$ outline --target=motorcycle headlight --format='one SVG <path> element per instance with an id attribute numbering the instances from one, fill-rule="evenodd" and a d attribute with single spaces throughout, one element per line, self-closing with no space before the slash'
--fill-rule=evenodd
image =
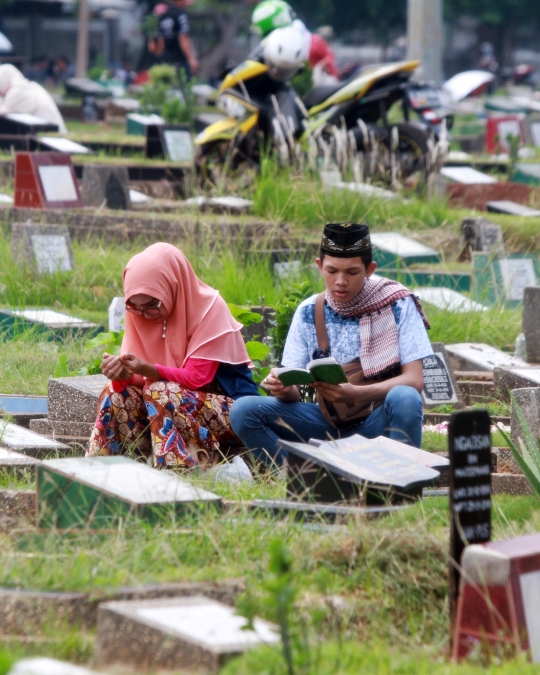
<path id="1" fill-rule="evenodd" d="M 242 120 L 247 116 L 248 111 L 244 105 L 237 99 L 229 94 L 224 94 L 218 99 L 217 107 L 229 116 Z"/>

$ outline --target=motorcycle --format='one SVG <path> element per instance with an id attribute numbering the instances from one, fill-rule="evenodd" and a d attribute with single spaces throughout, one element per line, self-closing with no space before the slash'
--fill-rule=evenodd
<path id="1" fill-rule="evenodd" d="M 301 49 L 293 51 L 286 60 L 281 49 L 273 50 L 273 45 L 294 44 L 294 28 L 283 28 L 273 32 L 258 54 L 247 59 L 227 74 L 218 91 L 218 107 L 227 114 L 226 118 L 218 121 L 202 130 L 194 140 L 197 147 L 197 163 L 203 179 L 212 181 L 212 176 L 219 167 L 226 165 L 234 170 L 244 163 L 257 169 L 262 151 L 276 149 L 286 162 L 296 145 L 296 141 L 303 133 L 307 112 L 290 84 L 290 80 L 302 66 L 304 55 Z M 279 55 L 271 58 L 277 50 Z"/>
<path id="2" fill-rule="evenodd" d="M 389 154 L 393 151 L 397 156 L 402 175 L 404 179 L 420 170 L 426 171 L 432 148 L 431 138 L 438 142 L 444 134 L 443 128 L 450 129 L 454 119 L 443 107 L 438 91 L 431 85 L 409 81 L 420 61 L 405 61 L 366 68 L 349 82 L 316 87 L 304 98 L 304 104 L 308 110 L 309 124 L 305 134 L 324 135 L 327 130 L 340 125 L 353 137 L 356 150 L 365 153 L 373 153 L 376 147 L 383 165 L 390 162 Z M 401 101 L 404 121 L 390 122 L 388 113 L 393 105 Z M 413 112 L 418 119 L 412 120 Z"/>

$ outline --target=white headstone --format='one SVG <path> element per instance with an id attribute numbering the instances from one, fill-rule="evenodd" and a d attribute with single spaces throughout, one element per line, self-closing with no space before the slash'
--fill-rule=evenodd
<path id="1" fill-rule="evenodd" d="M 9 671 L 8 675 L 97 675 L 95 671 L 69 663 L 44 657 L 30 658 L 19 661 Z"/>
<path id="2" fill-rule="evenodd" d="M 70 167 L 66 165 L 59 165 L 55 166 L 39 166 L 38 171 L 43 188 L 46 200 L 50 202 L 57 202 L 62 201 L 67 202 L 72 201 L 76 202 L 78 197 Z"/>
<path id="3" fill-rule="evenodd" d="M 125 302 L 123 297 L 114 297 L 110 305 L 109 310 L 109 331 L 121 331 L 123 327 L 125 310 Z"/>
<path id="4" fill-rule="evenodd" d="M 72 268 L 68 245 L 65 235 L 42 234 L 32 234 L 31 238 L 37 271 L 40 273 L 48 273 L 50 274 L 61 271 L 71 271 Z"/>
<path id="5" fill-rule="evenodd" d="M 481 311 L 487 311 L 487 307 L 469 298 L 458 292 L 448 288 L 440 287 L 422 287 L 415 289 L 414 294 L 418 296 L 422 301 L 430 304 L 440 309 L 456 313 L 463 313 Z"/>
<path id="6" fill-rule="evenodd" d="M 394 232 L 379 232 L 375 233 L 371 233 L 371 242 L 373 246 L 392 254 L 403 258 L 421 256 L 439 256 L 438 252 L 431 248 L 421 243 Z"/>
<path id="7" fill-rule="evenodd" d="M 163 135 L 169 159 L 174 162 L 192 163 L 194 156 L 194 148 L 191 134 L 188 130 L 171 129 L 163 130 Z"/>
<path id="8" fill-rule="evenodd" d="M 505 294 L 508 300 L 519 301 L 523 301 L 525 288 L 528 286 L 537 286 L 533 260 L 529 258 L 509 258 L 499 260 L 499 264 L 503 281 Z"/>
<path id="9" fill-rule="evenodd" d="M 493 371 L 496 367 L 509 366 L 527 366 L 526 362 L 519 357 L 515 357 L 492 346 L 481 343 L 459 343 L 445 346 L 447 353 L 472 364 L 465 369 Z"/>

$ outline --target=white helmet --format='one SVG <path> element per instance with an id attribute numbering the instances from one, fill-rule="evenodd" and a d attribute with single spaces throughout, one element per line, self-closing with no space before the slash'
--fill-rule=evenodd
<path id="1" fill-rule="evenodd" d="M 285 81 L 292 78 L 299 70 L 303 62 L 307 57 L 307 52 L 305 35 L 297 28 L 293 26 L 275 29 L 266 39 L 264 45 L 264 60 L 269 69 L 269 74 L 274 80 L 281 81 Z"/>

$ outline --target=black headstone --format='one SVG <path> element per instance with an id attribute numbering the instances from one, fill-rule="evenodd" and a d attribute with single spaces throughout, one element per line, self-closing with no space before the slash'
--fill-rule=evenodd
<path id="1" fill-rule="evenodd" d="M 83 121 L 89 123 L 94 122 L 98 120 L 98 115 L 96 95 L 92 94 L 87 94 L 83 96 Z"/>
<path id="2" fill-rule="evenodd" d="M 105 188 L 105 195 L 107 207 L 110 209 L 122 210 L 126 210 L 128 207 L 124 186 L 120 182 L 116 174 L 117 173 L 111 173 L 107 181 Z"/>
<path id="3" fill-rule="evenodd" d="M 491 536 L 491 449 L 490 420 L 489 414 L 483 410 L 456 412 L 451 416 L 449 426 L 450 490 L 450 609 L 452 626 L 459 587 L 459 566 L 463 550 L 466 545 L 488 542 Z"/>
<path id="4" fill-rule="evenodd" d="M 463 406 L 461 391 L 456 379 L 449 359 L 445 349 L 444 343 L 432 343 L 432 346 L 434 354 L 423 359 L 423 374 L 424 384 L 422 393 L 425 407 L 428 408 L 444 404 L 455 405 L 459 408 Z"/>
<path id="5" fill-rule="evenodd" d="M 418 461 L 417 453 L 428 454 L 399 443 L 415 456 L 402 455 L 399 450 L 379 442 L 355 435 L 346 439 L 328 441 L 317 447 L 312 445 L 281 440 L 282 446 L 288 451 L 287 488 L 288 496 L 298 499 L 326 503 L 354 501 L 370 505 L 414 499 L 422 496 L 422 488 L 434 485 L 439 478 L 439 472 Z"/>

